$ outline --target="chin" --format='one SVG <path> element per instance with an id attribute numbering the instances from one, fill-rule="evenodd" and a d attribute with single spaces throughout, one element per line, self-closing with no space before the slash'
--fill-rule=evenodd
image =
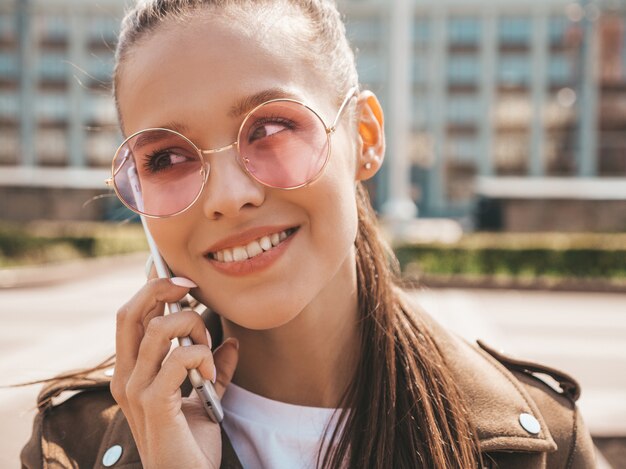
<path id="1" fill-rule="evenodd" d="M 262 306 L 263 303 L 257 299 L 249 304 L 246 302 L 235 301 L 221 307 L 217 302 L 213 302 L 206 298 L 196 294 L 196 299 L 205 305 L 207 305 L 214 311 L 222 317 L 240 327 L 251 330 L 269 330 L 283 326 L 293 320 L 300 312 L 303 308 L 296 305 L 287 304 L 283 303 L 278 306 L 275 301 L 269 302 L 269 306 Z"/>

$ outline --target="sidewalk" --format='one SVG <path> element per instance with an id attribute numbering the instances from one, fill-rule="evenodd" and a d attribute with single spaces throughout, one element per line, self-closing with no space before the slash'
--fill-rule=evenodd
<path id="1" fill-rule="evenodd" d="M 0 289 L 29 288 L 41 287 L 74 281 L 90 276 L 97 275 L 102 271 L 139 265 L 142 259 L 144 263 L 148 257 L 148 251 L 117 256 L 81 259 L 61 263 L 0 269 Z"/>

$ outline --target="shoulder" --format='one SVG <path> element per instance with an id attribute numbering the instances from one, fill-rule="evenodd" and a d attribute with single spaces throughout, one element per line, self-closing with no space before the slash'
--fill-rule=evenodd
<path id="1" fill-rule="evenodd" d="M 540 430 L 543 425 L 556 445 L 556 450 L 545 452 L 546 467 L 578 469 L 595 467 L 593 443 L 576 404 L 581 391 L 575 379 L 563 372 L 550 367 L 508 356 L 491 348 L 479 340 L 476 344 L 499 364 L 503 366 L 521 386 L 526 395 L 536 407 L 538 413 L 535 417 Z M 526 416 L 523 421 L 520 413 L 518 420 L 520 426 L 526 430 L 532 429 L 535 421 Z"/>
<path id="2" fill-rule="evenodd" d="M 20 454 L 23 468 L 57 467 L 64 468 L 89 467 L 104 467 L 105 453 L 109 458 L 121 449 L 121 454 L 114 467 L 135 468 L 141 467 L 139 456 L 126 421 L 110 392 L 110 378 L 102 369 L 85 374 L 75 375 L 57 379 L 47 384 L 40 393 L 37 402 L 39 410 L 34 422 L 32 436 Z"/>
<path id="3" fill-rule="evenodd" d="M 595 467 L 593 444 L 576 405 L 581 390 L 575 379 L 556 369 L 504 355 L 480 341 L 470 343 L 444 328 L 411 300 L 404 302 L 405 307 L 411 308 L 427 328 L 466 401 L 470 418 L 476 427 L 482 451 L 493 467 L 520 468 L 561 468 L 578 469 Z"/>

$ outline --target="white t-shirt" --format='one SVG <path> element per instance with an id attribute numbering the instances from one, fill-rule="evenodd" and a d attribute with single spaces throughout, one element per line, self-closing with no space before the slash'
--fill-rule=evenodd
<path id="1" fill-rule="evenodd" d="M 315 469 L 321 440 L 331 419 L 326 438 L 330 437 L 336 423 L 335 409 L 298 406 L 273 400 L 257 395 L 231 383 L 228 387 L 222 401 L 225 416 L 223 426 L 244 468 L 249 469 L 265 468 L 270 469 Z"/>

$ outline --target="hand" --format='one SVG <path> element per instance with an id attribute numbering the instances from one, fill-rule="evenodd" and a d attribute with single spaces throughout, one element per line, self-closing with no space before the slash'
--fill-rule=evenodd
<path id="1" fill-rule="evenodd" d="M 125 305 L 119 310 L 117 316 L 115 372 L 111 384 L 112 395 L 120 406 L 129 424 L 144 467 L 155 468 L 189 467 L 198 468 L 219 468 L 221 460 L 221 428 L 210 420 L 195 392 L 189 397 L 182 397 L 180 389 L 189 369 L 197 368 L 204 379 L 216 380 L 215 387 L 220 399 L 232 378 L 238 359 L 238 344 L 236 339 L 227 339 L 212 355 L 209 336 L 201 317 L 192 310 L 164 316 L 164 303 L 179 301 L 190 289 L 176 285 L 167 279 L 152 279 Z M 191 336 L 194 346 L 176 348 L 170 353 L 171 340 L 182 336 Z"/>

